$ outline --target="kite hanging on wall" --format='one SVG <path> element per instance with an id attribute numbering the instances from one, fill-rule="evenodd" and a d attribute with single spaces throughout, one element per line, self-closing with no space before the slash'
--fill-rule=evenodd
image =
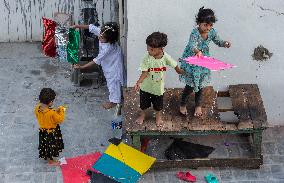
<path id="1" fill-rule="evenodd" d="M 57 56 L 59 61 L 67 61 L 67 49 L 68 39 L 69 29 L 65 27 L 59 26 L 57 26 L 55 31 L 56 43 L 56 48 Z"/>
<path id="2" fill-rule="evenodd" d="M 56 57 L 56 51 L 55 34 L 56 22 L 54 21 L 43 17 L 42 20 L 43 20 L 44 30 L 43 38 L 42 43 L 42 48 L 45 55 L 51 57 Z"/>
<path id="3" fill-rule="evenodd" d="M 79 32 L 74 29 L 70 29 L 61 25 L 58 24 L 54 21 L 43 17 L 44 31 L 42 44 L 42 48 L 45 55 L 51 57 L 57 57 L 59 61 L 67 61 L 73 64 L 78 63 L 79 59 L 78 54 L 79 50 L 79 46 L 80 36 Z"/>
<path id="4" fill-rule="evenodd" d="M 70 28 L 69 31 L 68 41 L 67 48 L 67 61 L 74 64 L 77 63 L 78 63 L 79 59 L 78 54 L 79 44 L 80 36 L 79 32 L 72 28 Z"/>

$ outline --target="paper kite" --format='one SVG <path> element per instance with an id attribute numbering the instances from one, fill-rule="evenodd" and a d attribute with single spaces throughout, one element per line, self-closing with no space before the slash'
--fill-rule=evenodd
<path id="1" fill-rule="evenodd" d="M 59 61 L 67 61 L 70 63 L 74 64 L 79 62 L 79 58 L 78 55 L 79 51 L 80 33 L 73 28 L 69 28 L 60 26 L 54 21 L 43 17 L 42 20 L 43 20 L 44 28 L 44 32 L 42 44 L 42 48 L 45 55 L 51 57 L 57 57 Z"/>
<path id="2" fill-rule="evenodd" d="M 44 28 L 44 33 L 42 43 L 42 48 L 45 55 L 51 57 L 55 57 L 56 55 L 56 51 L 55 34 L 56 23 L 55 21 L 42 17 Z"/>
<path id="3" fill-rule="evenodd" d="M 107 176 L 108 176 L 121 183 L 136 183 L 139 179 L 152 165 L 156 159 L 145 154 L 121 142 L 113 143 L 115 144 L 110 144 L 106 150 L 100 158 L 96 162 L 93 166 L 94 169 Z"/>
<path id="4" fill-rule="evenodd" d="M 236 66 L 233 66 L 235 65 L 225 63 L 221 61 L 211 57 L 206 56 L 202 56 L 200 57 L 195 56 L 193 57 L 189 57 L 182 60 L 184 60 L 188 63 L 190 64 L 199 66 L 207 68 L 212 71 L 216 71 L 228 69 Z"/>
<path id="5" fill-rule="evenodd" d="M 90 179 L 90 176 L 86 174 L 87 170 L 90 169 L 91 169 L 92 165 L 97 161 L 102 154 L 100 152 L 96 152 L 91 154 L 81 155 L 76 157 L 70 158 L 66 158 L 65 160 L 66 162 L 64 163 L 63 164 L 61 160 L 61 167 L 63 178 L 63 182 L 66 183 L 88 183 Z M 98 176 L 101 177 L 105 177 L 101 174 L 96 175 Z"/>
<path id="6" fill-rule="evenodd" d="M 75 64 L 73 63 L 78 63 L 79 60 L 78 55 L 79 45 L 80 35 L 79 31 L 74 30 L 76 29 L 70 28 L 69 31 L 68 43 L 67 48 L 67 58 L 68 62 L 72 63 Z"/>

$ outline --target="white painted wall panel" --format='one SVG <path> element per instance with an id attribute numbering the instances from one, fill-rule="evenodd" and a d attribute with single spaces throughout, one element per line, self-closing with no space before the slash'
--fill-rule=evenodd
<path id="1" fill-rule="evenodd" d="M 79 0 L 0 0 L 0 20 L 1 24 L 0 35 L 0 42 L 40 41 L 42 36 L 42 22 L 41 18 L 45 17 L 53 19 L 53 15 L 55 12 L 68 13 L 72 14 L 76 23 L 79 18 L 82 2 Z M 95 0 L 92 2 L 97 3 L 97 11 L 99 16 L 99 20 L 100 24 L 109 21 L 115 21 L 117 18 L 114 8 L 115 8 L 115 0 Z"/>
<path id="2" fill-rule="evenodd" d="M 127 5 L 128 28 L 127 49 L 127 54 L 128 86 L 133 86 L 139 77 L 138 67 L 146 50 L 145 40 L 148 35 L 155 31 L 165 32 L 168 36 L 169 42 L 166 51 L 176 59 L 181 56 L 186 45 L 191 31 L 195 25 L 195 17 L 200 7 L 203 6 L 214 9 L 218 20 L 214 26 L 217 30 L 223 39 L 231 41 L 232 45 L 231 49 L 219 48 L 211 42 L 210 49 L 211 55 L 221 60 L 237 65 L 237 68 L 220 72 L 214 72 L 212 76 L 212 85 L 218 90 L 225 90 L 229 84 L 256 83 L 259 85 L 268 117 L 269 123 L 274 125 L 279 124 L 284 125 L 284 84 L 283 80 L 284 74 L 284 47 L 282 43 L 284 42 L 284 0 L 248 0 L 244 1 L 236 0 L 168 0 L 128 0 Z M 254 61 L 252 57 L 253 50 L 260 44 L 269 49 L 273 54 L 272 58 L 264 62 Z M 167 73 L 166 82 L 166 87 L 183 87 L 184 85 L 178 80 L 178 76 L 172 69 Z"/>

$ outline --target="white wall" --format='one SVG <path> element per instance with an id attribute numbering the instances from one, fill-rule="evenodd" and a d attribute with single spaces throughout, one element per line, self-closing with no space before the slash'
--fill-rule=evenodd
<path id="1" fill-rule="evenodd" d="M 212 8 L 214 10 L 218 20 L 214 26 L 222 39 L 231 41 L 232 45 L 231 49 L 220 48 L 211 43 L 210 48 L 211 55 L 221 60 L 237 65 L 236 68 L 219 73 L 215 72 L 212 76 L 212 84 L 216 90 L 226 90 L 227 86 L 231 84 L 253 83 L 257 83 L 260 89 L 268 117 L 269 123 L 273 125 L 279 124 L 284 125 L 284 85 L 283 81 L 284 73 L 284 48 L 283 44 L 284 40 L 284 0 L 247 0 L 243 1 L 237 0 L 198 0 L 128 0 L 127 5 L 128 31 L 127 44 L 127 54 L 128 86 L 133 86 L 138 78 L 140 73 L 137 70 L 143 56 L 146 51 L 145 38 L 151 33 L 155 31 L 165 32 L 168 36 L 169 42 L 165 50 L 177 60 L 182 54 L 183 50 L 186 45 L 191 31 L 195 24 L 195 17 L 200 7 Z M 268 61 L 262 62 L 256 61 L 252 59 L 253 50 L 260 44 L 269 49 L 274 55 Z M 178 75 L 171 70 L 167 73 L 166 82 L 166 87 L 183 87 L 184 85 L 178 81 Z"/>
<path id="2" fill-rule="evenodd" d="M 42 32 L 43 27 L 41 18 L 46 17 L 52 19 L 55 12 L 68 13 L 72 14 L 76 23 L 78 22 L 79 15 L 81 10 L 82 4 L 80 0 L 0 0 L 0 20 L 1 24 L 0 35 L 0 42 L 40 41 L 42 37 Z M 97 10 L 100 24 L 109 21 L 113 21 L 117 18 L 115 14 L 114 8 L 115 0 L 93 0 L 94 3 L 97 3 Z"/>

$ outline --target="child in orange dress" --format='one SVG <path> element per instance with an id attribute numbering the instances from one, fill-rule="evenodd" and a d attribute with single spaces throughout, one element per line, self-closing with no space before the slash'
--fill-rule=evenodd
<path id="1" fill-rule="evenodd" d="M 34 108 L 35 115 L 38 121 L 39 127 L 39 158 L 44 158 L 42 159 L 48 160 L 48 164 L 54 166 L 58 166 L 60 161 L 54 160 L 54 157 L 58 157 L 60 152 L 64 149 L 64 145 L 60 128 L 59 124 L 60 124 L 64 121 L 65 111 L 65 107 L 61 106 L 56 109 L 53 109 L 52 106 L 56 95 L 54 91 L 50 88 L 43 88 L 40 93 L 39 97 L 40 103 L 36 105 L 35 110 Z"/>

